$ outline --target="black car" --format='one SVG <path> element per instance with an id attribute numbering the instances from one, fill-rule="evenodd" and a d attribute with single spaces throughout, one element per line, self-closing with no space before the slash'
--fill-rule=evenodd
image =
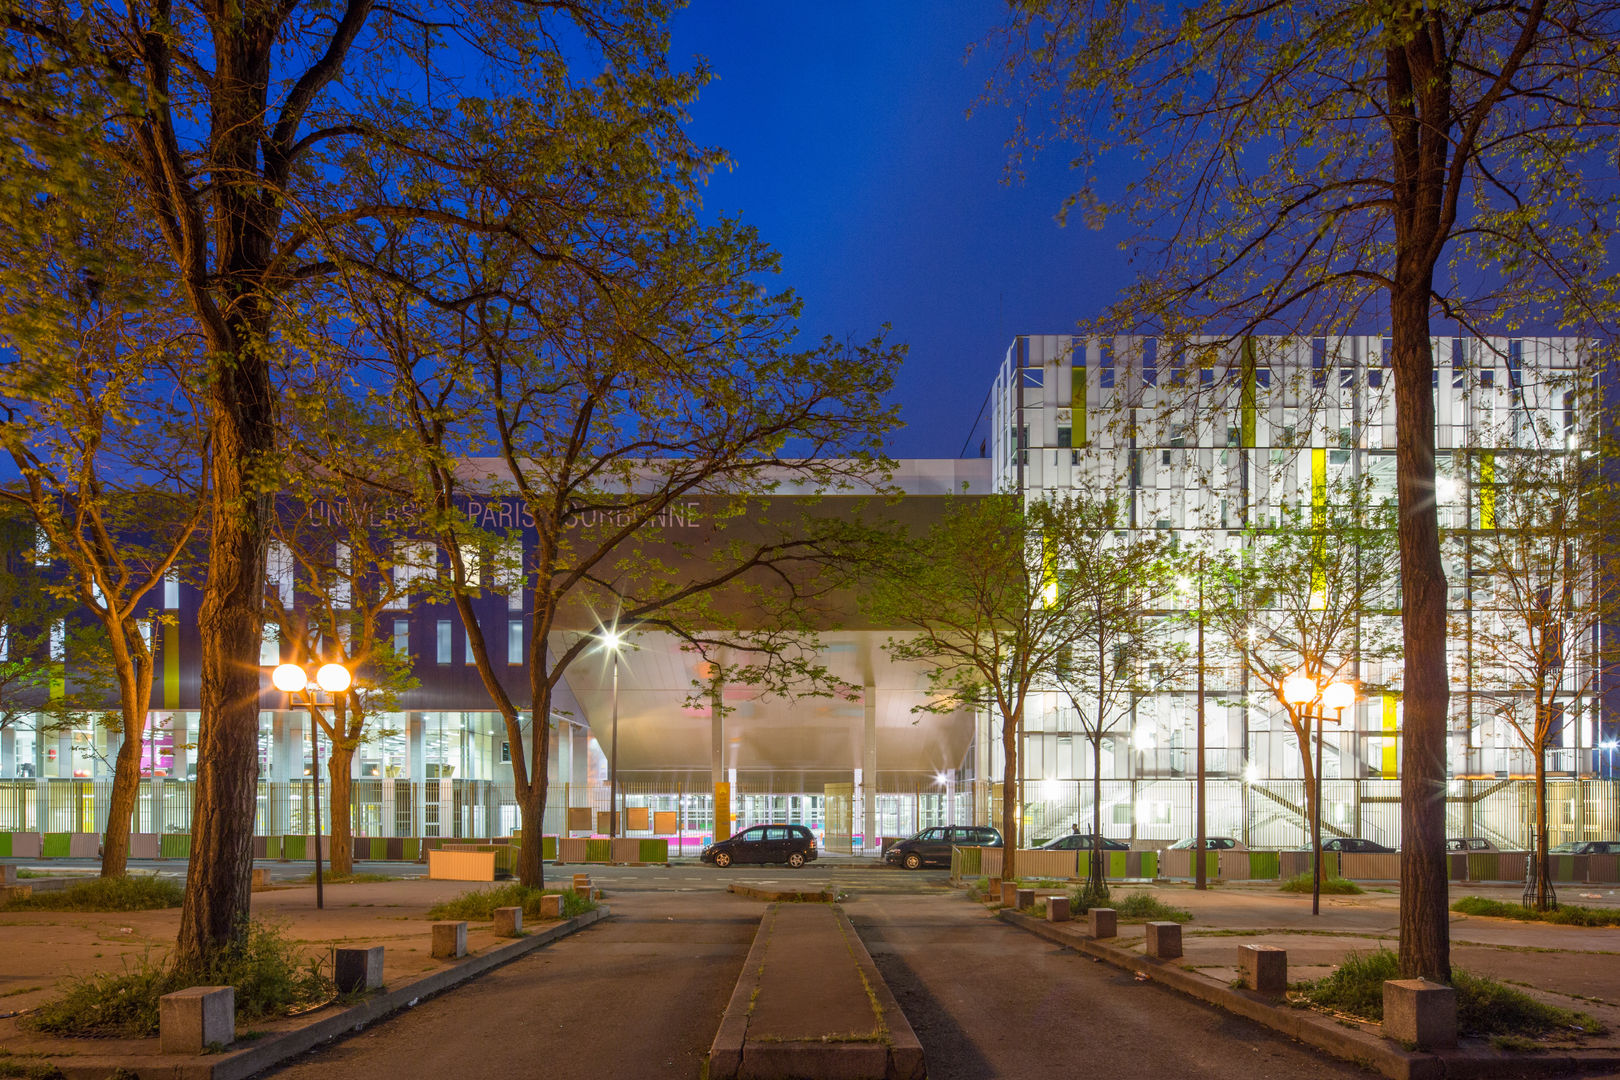
<path id="1" fill-rule="evenodd" d="M 1575 842 L 1571 841 L 1552 846 L 1549 850 L 1549 854 L 1570 854 L 1583 855 L 1606 854 L 1620 854 L 1620 841 L 1593 841 Z"/>
<path id="2" fill-rule="evenodd" d="M 1097 849 L 1091 833 L 1071 833 L 1048 841 L 1039 846 L 1039 850 L 1091 851 Z M 1101 850 L 1129 850 L 1129 844 L 1103 836 L 1101 843 Z"/>
<path id="3" fill-rule="evenodd" d="M 915 870 L 927 865 L 949 865 L 952 846 L 1001 847 L 1003 843 L 1001 835 L 995 828 L 984 826 L 945 826 L 926 829 L 907 839 L 896 842 L 885 850 L 884 858 L 887 863 Z"/>
<path id="4" fill-rule="evenodd" d="M 1322 851 L 1349 853 L 1393 853 L 1395 849 L 1368 839 L 1352 837 L 1335 837 L 1322 841 Z M 1309 850 L 1308 844 L 1303 850 Z"/>
<path id="5" fill-rule="evenodd" d="M 738 863 L 783 863 L 797 869 L 818 856 L 816 840 L 808 827 L 801 825 L 756 825 L 707 847 L 701 853 L 701 860 L 722 868 Z"/>

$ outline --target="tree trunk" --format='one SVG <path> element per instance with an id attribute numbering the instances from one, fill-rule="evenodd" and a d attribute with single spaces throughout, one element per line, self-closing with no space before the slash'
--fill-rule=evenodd
<path id="1" fill-rule="evenodd" d="M 352 783 L 351 774 L 355 746 L 346 739 L 333 739 L 330 744 L 328 764 L 330 786 L 329 811 L 329 872 L 333 877 L 353 875 Z"/>
<path id="2" fill-rule="evenodd" d="M 1547 911 L 1557 906 L 1556 895 L 1550 876 L 1550 860 L 1548 854 L 1547 794 L 1546 787 L 1545 752 L 1543 748 L 1535 754 L 1535 787 L 1536 807 L 1534 867 L 1534 880 L 1532 886 L 1531 906 L 1537 911 Z"/>
<path id="3" fill-rule="evenodd" d="M 1002 813 L 1003 857 L 1002 876 L 1004 881 L 1016 881 L 1017 823 L 1016 805 L 1018 748 L 1017 743 L 1018 717 L 1016 713 L 1004 716 L 1003 730 L 1004 754 Z"/>
<path id="4" fill-rule="evenodd" d="M 1446 728 L 1449 689 L 1446 662 L 1446 584 L 1440 550 L 1435 493 L 1433 370 L 1428 314 L 1429 292 L 1425 276 L 1422 288 L 1394 294 L 1392 305 L 1393 368 L 1397 416 L 1398 541 L 1401 560 L 1404 658 L 1401 788 L 1402 809 L 1400 921 L 1400 971 L 1403 977 L 1450 982 L 1448 896 L 1445 842 Z"/>
<path id="5" fill-rule="evenodd" d="M 1100 773 L 1101 745 L 1101 730 L 1092 740 L 1093 750 L 1093 814 L 1092 849 L 1089 860 L 1085 892 L 1095 898 L 1106 899 L 1109 894 L 1102 862 L 1100 794 L 1101 790 Z"/>
<path id="6" fill-rule="evenodd" d="M 544 788 L 538 784 L 531 782 L 524 791 L 518 793 L 518 802 L 522 832 L 522 841 L 519 847 L 516 871 L 519 884 L 536 889 L 544 887 L 543 833 L 543 818 L 545 802 Z"/>
<path id="7" fill-rule="evenodd" d="M 101 877 L 120 877 L 126 873 L 130 843 L 132 819 L 138 794 L 144 731 L 144 717 L 134 720 L 126 714 L 123 718 L 124 738 L 115 760 L 113 782 L 105 831 L 102 842 Z"/>

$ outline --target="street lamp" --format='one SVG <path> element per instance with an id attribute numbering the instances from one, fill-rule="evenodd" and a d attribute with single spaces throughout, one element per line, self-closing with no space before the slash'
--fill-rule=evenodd
<path id="1" fill-rule="evenodd" d="M 1295 707 L 1307 721 L 1307 731 L 1312 714 L 1310 706 L 1320 698 L 1323 707 L 1335 709 L 1335 723 L 1341 722 L 1343 709 L 1354 703 L 1355 691 L 1351 685 L 1335 680 L 1322 687 L 1302 671 L 1282 681 L 1282 696 L 1285 703 Z M 1312 914 L 1320 915 L 1321 861 L 1321 806 L 1323 783 L 1323 738 L 1325 715 L 1315 718 L 1315 786 L 1312 809 L 1313 888 L 1312 897 Z"/>
<path id="2" fill-rule="evenodd" d="M 619 815 L 617 791 L 617 745 L 619 698 L 619 664 L 623 643 L 623 637 L 616 627 L 602 628 L 599 633 L 600 647 L 612 655 L 611 725 L 610 748 L 610 826 L 609 831 L 610 839 L 616 838 Z"/>
<path id="3" fill-rule="evenodd" d="M 312 682 L 302 665 L 288 663 L 277 666 L 272 673 L 272 684 L 279 690 L 290 695 L 302 692 L 311 718 L 310 729 L 312 760 L 311 770 L 313 806 L 315 877 L 317 909 L 324 908 L 322 869 L 319 791 L 320 782 L 317 731 L 318 723 L 324 723 L 314 693 L 315 689 L 334 695 L 345 691 L 351 686 L 352 676 L 347 667 L 336 663 L 328 663 L 320 666 Z"/>

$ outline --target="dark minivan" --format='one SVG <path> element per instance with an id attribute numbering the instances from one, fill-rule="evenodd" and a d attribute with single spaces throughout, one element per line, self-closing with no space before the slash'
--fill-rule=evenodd
<path id="1" fill-rule="evenodd" d="M 700 859 L 723 869 L 735 863 L 783 863 L 792 868 L 799 868 L 818 857 L 816 840 L 808 827 L 801 825 L 756 825 L 703 849 Z"/>
<path id="2" fill-rule="evenodd" d="M 995 828 L 982 826 L 946 826 L 926 829 L 907 839 L 896 842 L 885 850 L 884 858 L 887 863 L 915 870 L 927 865 L 949 866 L 951 847 L 956 846 L 1001 847 L 1003 842 L 1000 834 Z"/>

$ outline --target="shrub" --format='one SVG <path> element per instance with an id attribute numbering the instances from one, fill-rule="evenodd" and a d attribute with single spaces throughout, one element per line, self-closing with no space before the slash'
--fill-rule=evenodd
<path id="1" fill-rule="evenodd" d="M 493 919 L 494 909 L 502 907 L 521 907 L 526 915 L 538 916 L 540 911 L 540 898 L 549 893 L 560 893 L 562 897 L 562 918 L 570 918 L 594 909 L 596 905 L 593 900 L 572 890 L 540 889 L 524 886 L 518 882 L 464 893 L 429 910 L 427 917 L 434 919 L 480 920 Z"/>
<path id="2" fill-rule="evenodd" d="M 238 1021 L 254 1021 L 317 1007 L 335 997 L 335 987 L 317 959 L 305 959 L 296 944 L 286 939 L 278 927 L 250 922 L 242 939 L 202 968 L 183 968 L 145 958 L 122 972 L 94 974 L 69 980 L 62 996 L 41 1005 L 18 1021 L 31 1030 L 58 1035 L 113 1037 L 147 1037 L 158 1033 L 159 997 L 197 985 L 233 985 Z"/>
<path id="3" fill-rule="evenodd" d="M 1539 1036 L 1572 1029 L 1587 1034 L 1602 1034 L 1604 1025 L 1589 1015 L 1539 1002 L 1523 992 L 1486 977 L 1453 968 L 1452 984 L 1457 993 L 1459 1030 L 1467 1034 L 1510 1037 Z M 1370 953 L 1351 952 L 1331 975 L 1299 987 L 1306 1000 L 1318 1006 L 1373 1021 L 1382 1021 L 1383 985 L 1386 980 L 1399 978 L 1397 955 L 1386 948 Z"/>
<path id="4" fill-rule="evenodd" d="M 1359 895 L 1365 891 L 1353 881 L 1338 877 L 1323 877 L 1320 886 L 1320 893 L 1324 895 Z M 1312 874 L 1307 871 L 1284 881 L 1279 886 L 1279 891 L 1310 894 L 1313 890 Z"/>
<path id="5" fill-rule="evenodd" d="M 1093 890 L 1089 886 L 1083 885 L 1075 888 L 1070 891 L 1071 912 L 1076 915 L 1088 913 L 1091 908 L 1107 906 L 1110 901 L 1110 893 L 1106 884 L 1099 890 Z"/>
<path id="6" fill-rule="evenodd" d="M 1620 909 L 1591 908 L 1576 905 L 1562 906 L 1545 911 L 1539 911 L 1521 904 L 1493 900 L 1470 895 L 1451 904 L 1451 910 L 1466 914 L 1507 918 L 1525 921 L 1542 921 L 1555 924 L 1594 927 L 1620 925 Z"/>
<path id="7" fill-rule="evenodd" d="M 162 909 L 180 906 L 183 899 L 183 888 L 172 880 L 148 876 L 122 876 L 109 878 L 94 878 L 79 882 L 59 891 L 39 892 L 31 896 L 15 898 L 3 906 L 5 911 L 71 911 L 104 912 Z"/>

